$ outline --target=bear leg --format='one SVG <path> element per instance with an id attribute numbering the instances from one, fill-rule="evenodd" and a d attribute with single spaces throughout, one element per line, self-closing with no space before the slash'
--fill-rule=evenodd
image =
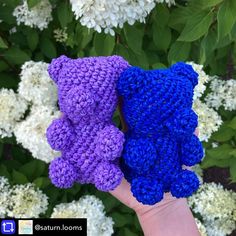
<path id="1" fill-rule="evenodd" d="M 163 185 L 156 180 L 154 179 L 143 177 L 136 177 L 131 183 L 131 190 L 133 194 L 134 197 L 140 202 L 147 205 L 153 205 L 158 202 L 162 200 L 164 195 L 163 186 Z"/>
<path id="2" fill-rule="evenodd" d="M 121 183 L 123 176 L 123 174 L 118 166 L 112 163 L 104 161 L 99 163 L 94 172 L 94 183 L 97 189 L 101 191 L 109 191 L 113 190 Z"/>
<path id="3" fill-rule="evenodd" d="M 200 184 L 199 181 L 198 177 L 196 175 L 193 171 L 185 170 L 181 170 L 181 172 L 177 175 L 175 179 L 171 184 L 170 190 L 172 195 L 177 198 L 189 197 L 190 196 L 198 189 Z"/>
<path id="4" fill-rule="evenodd" d="M 49 176 L 51 180 L 51 181 L 56 187 L 61 188 L 71 188 L 73 185 L 78 179 L 78 173 L 74 166 L 66 160 L 65 160 L 61 157 L 55 159 L 50 163 L 49 170 Z"/>

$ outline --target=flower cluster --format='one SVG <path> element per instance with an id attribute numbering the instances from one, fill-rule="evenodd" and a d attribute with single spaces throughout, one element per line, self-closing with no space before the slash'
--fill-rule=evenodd
<path id="1" fill-rule="evenodd" d="M 193 108 L 194 110 L 198 116 L 198 121 L 199 139 L 202 141 L 208 141 L 213 132 L 217 131 L 223 122 L 222 121 L 221 117 L 214 109 L 209 107 L 206 103 L 202 102 L 198 99 L 196 99 L 193 104 Z"/>
<path id="2" fill-rule="evenodd" d="M 202 65 L 197 64 L 193 62 L 188 62 L 187 64 L 191 65 L 195 71 L 198 75 L 198 83 L 196 87 L 194 88 L 193 105 L 193 109 L 198 116 L 198 123 L 199 137 L 200 141 L 208 141 L 208 140 L 211 136 L 213 132 L 217 131 L 223 122 L 220 116 L 208 103 L 204 103 L 201 99 L 204 94 L 207 85 L 213 78 L 209 76 L 204 72 L 203 67 Z"/>
<path id="3" fill-rule="evenodd" d="M 223 106 L 225 110 L 230 110 L 228 111 L 236 110 L 236 80 L 232 79 L 224 81 L 216 77 L 215 77 L 210 81 L 210 86 L 211 92 L 207 95 L 205 100 L 208 105 L 209 106 L 217 109 L 221 106 Z"/>
<path id="4" fill-rule="evenodd" d="M 62 203 L 54 207 L 53 212 L 51 216 L 51 218 L 87 218 L 87 222 L 88 236 L 109 236 L 113 234 L 113 223 L 112 218 L 105 216 L 104 207 L 104 206 L 101 200 L 100 200 L 94 196 L 93 196 L 88 195 L 81 198 L 78 201 L 74 201 L 70 203 Z"/>
<path id="5" fill-rule="evenodd" d="M 44 62 L 40 62 L 28 61 L 23 64 L 21 68 L 20 81 L 18 89 L 18 93 L 30 103 L 36 106 L 42 105 L 45 106 L 51 106 L 55 107 L 57 102 L 57 89 L 54 83 L 50 78 L 48 72 L 47 73 L 48 64 Z"/>
<path id="6" fill-rule="evenodd" d="M 202 218 L 208 234 L 210 236 L 224 236 L 230 234 L 234 230 L 236 226 L 235 222 L 236 206 L 236 193 L 224 189 L 222 185 L 214 183 L 204 183 L 199 189 L 196 194 L 188 198 L 188 203 L 192 210 L 196 214 L 200 214 Z"/>
<path id="7" fill-rule="evenodd" d="M 30 9 L 27 3 L 27 0 L 23 0 L 23 4 L 18 6 L 14 9 L 13 14 L 16 18 L 18 26 L 21 22 L 27 26 L 39 28 L 41 30 L 47 28 L 49 23 L 52 19 L 51 13 L 52 11 L 52 7 L 49 1 L 50 0 L 41 0 L 40 2 Z"/>
<path id="8" fill-rule="evenodd" d="M 1 176 L 0 176 L 0 218 L 4 218 L 6 216 L 7 206 L 9 195 L 10 187 L 8 180 L 5 177 Z"/>
<path id="9" fill-rule="evenodd" d="M 17 124 L 14 129 L 14 133 L 16 137 L 17 142 L 21 144 L 25 148 L 29 150 L 32 154 L 32 156 L 48 163 L 54 159 L 55 157 L 60 155 L 60 153 L 52 150 L 48 143 L 46 139 L 46 132 L 47 128 L 52 121 L 60 116 L 60 112 L 58 110 L 54 109 L 44 106 L 33 107 L 28 117 L 23 121 Z"/>
<path id="10" fill-rule="evenodd" d="M 191 65 L 193 67 L 194 71 L 198 73 L 198 83 L 196 87 L 194 89 L 194 94 L 193 99 L 196 100 L 196 99 L 201 97 L 203 94 L 206 88 L 206 84 L 210 81 L 211 78 L 205 73 L 203 69 L 203 65 L 200 65 L 193 62 L 187 62 L 187 64 Z"/>
<path id="11" fill-rule="evenodd" d="M 1 89 L 0 92 L 0 137 L 4 138 L 5 137 L 11 137 L 12 135 L 13 129 L 15 126 L 17 121 L 19 121 L 23 116 L 27 108 L 27 102 L 20 96 L 10 89 Z"/>
<path id="12" fill-rule="evenodd" d="M 114 27 L 118 27 L 122 28 L 125 22 L 131 25 L 135 23 L 135 21 L 145 22 L 145 18 L 151 11 L 155 7 L 156 3 L 161 3 L 165 2 L 170 5 L 175 3 L 174 0 L 139 0 L 135 1 L 131 0 L 70 0 L 72 7 L 72 11 L 74 12 L 76 19 L 80 19 L 81 24 L 90 28 L 94 28 L 97 32 L 101 32 L 105 28 L 105 33 L 109 33 L 114 36 Z"/>
<path id="13" fill-rule="evenodd" d="M 56 29 L 53 31 L 55 40 L 60 43 L 63 43 L 67 41 L 68 37 L 67 31 L 66 33 L 67 28 L 62 28 L 64 29 L 57 28 L 59 29 Z"/>
<path id="14" fill-rule="evenodd" d="M 199 219 L 195 218 L 196 223 L 201 236 L 208 236 L 207 233 L 206 228 L 203 224 Z"/>
<path id="15" fill-rule="evenodd" d="M 4 177 L 0 176 L 0 216 L 3 217 L 28 218 L 38 218 L 42 214 L 46 212 L 48 205 L 48 197 L 40 190 L 30 183 L 23 185 L 14 185 L 12 188 L 9 184 L 8 180 Z"/>

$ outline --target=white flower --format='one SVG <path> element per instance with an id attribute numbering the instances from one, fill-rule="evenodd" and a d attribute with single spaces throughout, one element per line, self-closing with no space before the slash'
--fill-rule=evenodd
<path id="1" fill-rule="evenodd" d="M 199 139 L 202 141 L 208 141 L 208 140 L 213 132 L 217 131 L 222 123 L 222 119 L 221 118 L 215 110 L 209 107 L 198 99 L 196 99 L 193 104 L 193 110 L 195 111 L 198 116 L 198 121 Z"/>
<path id="2" fill-rule="evenodd" d="M 210 84 L 210 86 L 211 92 L 206 96 L 205 100 L 208 105 L 209 106 L 217 109 L 221 106 L 223 106 L 225 110 L 230 110 L 228 111 L 236 110 L 236 80 L 231 79 L 226 81 L 220 80 L 219 78 L 215 77 L 213 78 Z"/>
<path id="3" fill-rule="evenodd" d="M 48 126 L 49 126 L 53 119 L 60 117 L 60 112 L 57 110 L 53 110 L 50 108 L 41 106 L 43 107 L 33 107 L 29 116 L 23 121 L 17 124 L 15 128 L 14 133 L 16 137 L 17 142 L 22 144 L 23 147 L 29 150 L 32 154 L 32 156 L 43 161 L 47 162 L 47 163 L 54 159 L 55 157 L 60 155 L 59 152 L 52 150 L 46 139 L 46 131 Z"/>
<path id="4" fill-rule="evenodd" d="M 127 23 L 131 25 L 135 23 L 135 21 L 145 22 L 145 18 L 151 11 L 155 7 L 156 3 L 161 3 L 165 2 L 169 5 L 174 4 L 174 0 L 112 0 L 70 0 L 72 7 L 72 11 L 74 12 L 76 19 L 80 19 L 81 24 L 88 27 L 94 29 L 100 33 L 105 28 L 105 33 L 109 33 L 114 36 L 113 28 L 118 26 L 122 28 L 124 23 L 129 22 Z"/>
<path id="5" fill-rule="evenodd" d="M 74 201 L 70 203 L 62 203 L 54 207 L 53 212 L 51 216 L 51 218 L 87 218 L 87 224 L 88 236 L 108 236 L 112 235 L 113 231 L 113 222 L 111 218 L 105 216 L 104 207 L 103 202 L 94 196 L 90 196 L 88 195 L 83 197 L 78 201 Z"/>
<path id="6" fill-rule="evenodd" d="M 210 76 L 209 76 L 205 73 L 203 69 L 203 65 L 200 65 L 193 62 L 187 62 L 187 64 L 191 65 L 196 73 L 198 73 L 198 83 L 196 87 L 194 89 L 194 94 L 193 98 L 194 100 L 202 96 L 206 88 L 205 84 L 210 81 Z"/>
<path id="7" fill-rule="evenodd" d="M 6 215 L 7 208 L 9 203 L 9 194 L 10 186 L 7 178 L 6 178 L 2 176 L 0 176 L 0 218 L 4 218 Z"/>
<path id="8" fill-rule="evenodd" d="M 214 183 L 203 183 L 195 194 L 188 198 L 188 203 L 192 210 L 196 214 L 200 214 L 202 218 L 208 234 L 210 236 L 222 236 L 230 234 L 235 228 L 235 223 L 234 216 L 236 208 L 236 193 L 224 189 L 222 185 Z"/>
<path id="9" fill-rule="evenodd" d="M 25 185 L 17 185 L 13 186 L 11 191 L 9 192 L 10 198 L 9 204 L 9 208 L 7 212 L 8 217 L 23 218 L 38 218 L 40 214 L 42 214 L 46 212 L 48 205 L 48 198 L 44 193 L 43 195 L 42 191 L 37 188 L 32 184 L 29 183 Z"/>
<path id="10" fill-rule="evenodd" d="M 58 42 L 63 43 L 67 41 L 68 35 L 66 31 L 67 29 L 65 28 L 61 29 L 57 28 L 59 29 L 56 29 L 53 31 L 55 40 Z"/>
<path id="11" fill-rule="evenodd" d="M 34 103 L 32 104 L 36 105 L 55 106 L 57 102 L 57 88 L 55 84 L 51 79 L 47 71 L 48 67 L 48 64 L 44 62 L 38 62 L 28 61 L 23 64 L 21 68 L 22 70 L 20 76 L 21 81 L 20 81 L 18 90 L 19 94 L 23 97 L 29 102 Z"/>
<path id="12" fill-rule="evenodd" d="M 25 100 L 21 97 L 19 95 L 15 94 L 13 90 L 9 89 L 4 89 L 4 88 L 0 90 L 0 137 L 11 137 L 12 135 L 13 129 L 16 124 L 16 122 L 20 120 L 23 116 L 27 108 L 27 104 Z"/>
<path id="13" fill-rule="evenodd" d="M 23 23 L 27 26 L 40 28 L 38 29 L 42 30 L 46 28 L 47 28 L 49 23 L 52 19 L 51 13 L 52 11 L 52 7 L 49 1 L 47 0 L 42 0 L 36 5 L 30 9 L 29 8 L 27 2 L 27 0 L 23 0 L 23 4 L 16 7 L 13 12 L 13 16 L 15 16 L 17 21 L 17 24 Z"/>
<path id="14" fill-rule="evenodd" d="M 199 219 L 195 218 L 196 223 L 201 236 L 208 236 L 206 230 L 205 226 L 203 224 Z"/>

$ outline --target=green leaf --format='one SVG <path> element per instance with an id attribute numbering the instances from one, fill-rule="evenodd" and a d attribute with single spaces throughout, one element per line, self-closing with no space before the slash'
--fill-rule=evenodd
<path id="1" fill-rule="evenodd" d="M 163 64 L 158 62 L 158 63 L 153 64 L 152 67 L 154 69 L 163 69 L 167 67 Z"/>
<path id="2" fill-rule="evenodd" d="M 73 18 L 73 13 L 72 13 L 70 5 L 68 1 L 61 1 L 58 6 L 57 9 L 57 16 L 61 26 L 63 28 L 67 26 L 67 24 L 71 22 Z"/>
<path id="3" fill-rule="evenodd" d="M 0 48 L 3 48 L 4 49 L 9 47 L 7 45 L 2 38 L 0 36 Z"/>
<path id="4" fill-rule="evenodd" d="M 27 5 L 28 3 L 29 8 L 33 8 L 35 6 L 40 2 L 42 1 L 40 0 L 27 0 Z"/>
<path id="5" fill-rule="evenodd" d="M 142 27 L 132 26 L 128 24 L 126 24 L 124 28 L 125 37 L 129 48 L 131 48 L 133 52 L 137 53 L 138 54 L 142 54 L 142 45 L 144 30 Z"/>
<path id="6" fill-rule="evenodd" d="M 228 123 L 228 127 L 232 128 L 232 129 L 236 130 L 236 117 L 235 117 Z"/>
<path id="7" fill-rule="evenodd" d="M 39 41 L 39 37 L 37 32 L 34 30 L 30 30 L 27 34 L 26 36 L 29 47 L 33 52 L 35 50 L 37 46 Z"/>
<path id="8" fill-rule="evenodd" d="M 47 57 L 51 59 L 56 57 L 57 55 L 56 49 L 54 45 L 51 40 L 45 37 L 44 36 L 41 40 L 40 45 L 42 53 Z"/>
<path id="9" fill-rule="evenodd" d="M 30 58 L 28 54 L 22 50 L 16 47 L 13 47 L 9 49 L 3 54 L 7 61 L 8 61 L 12 64 L 22 64 L 26 61 L 30 60 Z"/>
<path id="10" fill-rule="evenodd" d="M 115 37 L 108 34 L 98 33 L 96 33 L 94 39 L 94 45 L 96 53 L 99 56 L 107 56 L 111 55 L 112 52 L 114 48 L 115 44 Z"/>
<path id="11" fill-rule="evenodd" d="M 206 11 L 202 11 L 198 13 L 189 18 L 181 34 L 178 39 L 178 41 L 180 41 L 191 42 L 196 40 L 203 36 L 208 30 L 212 22 L 213 16 L 213 12 Z"/>
<path id="12" fill-rule="evenodd" d="M 42 177 L 40 176 L 44 173 L 46 166 L 44 162 L 37 160 L 33 160 L 29 162 L 22 166 L 19 170 L 22 173 L 30 180 L 33 180 L 38 177 Z"/>
<path id="13" fill-rule="evenodd" d="M 231 30 L 236 20 L 236 1 L 234 0 L 225 0 L 220 7 L 217 15 L 218 27 L 218 40 L 221 39 L 228 34 Z"/>
<path id="14" fill-rule="evenodd" d="M 221 160 L 223 159 L 227 159 L 231 157 L 230 152 L 234 150 L 232 146 L 228 144 L 223 144 L 217 147 L 206 151 L 206 154 L 213 158 Z"/>
<path id="15" fill-rule="evenodd" d="M 121 214 L 117 212 L 113 212 L 111 215 L 112 219 L 114 220 L 116 228 L 117 227 L 122 227 L 127 224 L 131 222 L 129 222 L 130 220 L 133 221 L 130 219 L 130 215 L 128 214 Z"/>
<path id="16" fill-rule="evenodd" d="M 230 176 L 233 182 L 236 182 L 236 158 L 232 158 L 230 161 Z"/>
<path id="17" fill-rule="evenodd" d="M 175 41 L 177 42 L 173 43 L 169 51 L 168 56 L 168 60 L 171 64 L 175 62 L 181 61 L 185 61 L 188 57 L 190 52 L 191 44 L 187 42 L 181 42 Z"/>
<path id="18" fill-rule="evenodd" d="M 115 51 L 116 49 L 116 54 L 121 56 L 128 61 L 129 61 L 129 54 L 127 48 L 126 48 L 121 44 L 116 44 Z"/>
<path id="19" fill-rule="evenodd" d="M 11 178 L 11 176 L 7 169 L 7 167 L 5 165 L 1 164 L 0 167 L 0 176 L 4 176 L 9 179 Z"/>
<path id="20" fill-rule="evenodd" d="M 208 59 L 210 54 L 214 51 L 214 49 L 216 42 L 216 32 L 212 30 L 210 30 L 206 36 L 202 39 L 200 47 L 200 59 L 199 63 L 202 64 L 204 64 L 207 59 Z"/>
<path id="21" fill-rule="evenodd" d="M 222 2 L 224 0 L 206 0 L 208 1 L 204 0 L 197 0 L 196 3 L 197 1 L 200 6 L 201 4 L 201 8 L 204 9 L 214 6 L 215 6 Z"/>
<path id="22" fill-rule="evenodd" d="M 234 130 L 225 124 L 223 124 L 219 129 L 217 132 L 213 133 L 214 134 L 210 137 L 214 140 L 218 142 L 225 142 L 229 140 L 234 136 L 235 132 Z"/>
<path id="23" fill-rule="evenodd" d="M 38 188 L 45 188 L 50 185 L 51 182 L 50 181 L 47 177 L 40 177 L 36 178 L 33 182 Z"/>
<path id="24" fill-rule="evenodd" d="M 211 167 L 215 166 L 223 168 L 229 167 L 230 163 L 229 165 L 231 159 L 227 159 L 221 160 L 216 159 L 209 156 L 206 156 L 201 163 L 201 168 L 205 169 Z"/>
<path id="25" fill-rule="evenodd" d="M 16 76 L 14 74 L 8 73 L 4 72 L 6 73 L 0 73 L 0 87 L 17 89 L 17 86 L 18 80 Z"/>
<path id="26" fill-rule="evenodd" d="M 12 175 L 13 180 L 15 184 L 24 184 L 28 182 L 28 178 L 27 180 L 26 176 L 19 172 L 15 170 L 13 170 Z"/>
<path id="27" fill-rule="evenodd" d="M 170 44 L 171 40 L 171 32 L 170 28 L 166 27 L 161 27 L 156 24 L 154 24 L 153 31 L 153 40 L 156 46 L 157 51 L 158 50 L 161 50 L 166 51 L 168 48 Z"/>

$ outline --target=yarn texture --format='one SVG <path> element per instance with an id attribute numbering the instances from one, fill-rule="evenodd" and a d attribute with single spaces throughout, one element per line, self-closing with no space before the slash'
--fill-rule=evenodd
<path id="1" fill-rule="evenodd" d="M 189 196 L 199 188 L 199 181 L 195 173 L 189 170 L 183 169 L 183 165 L 190 166 L 194 165 L 200 162 L 203 156 L 203 149 L 201 143 L 194 133 L 198 123 L 197 116 L 192 109 L 193 91 L 198 82 L 198 74 L 193 70 L 191 66 L 180 61 L 167 69 L 146 71 L 137 67 L 130 67 L 123 72 L 120 77 L 117 84 L 117 89 L 119 94 L 123 99 L 123 111 L 124 119 L 128 127 L 121 163 L 121 167 L 125 177 L 131 183 L 131 191 L 138 201 L 144 204 L 152 205 L 162 200 L 164 192 L 170 192 L 177 198 Z"/>
<path id="2" fill-rule="evenodd" d="M 116 84 L 120 75 L 129 65 L 124 59 L 118 56 L 102 57 L 91 57 L 75 59 L 71 59 L 61 55 L 59 58 L 53 59 L 48 69 L 49 74 L 52 80 L 57 84 L 59 105 L 62 116 L 51 123 L 47 130 L 47 139 L 51 147 L 56 150 L 61 151 L 61 157 L 56 158 L 50 163 L 49 172 L 50 179 L 54 185 L 60 188 L 71 188 L 75 182 L 82 183 L 93 183 L 100 191 L 109 191 L 114 189 L 121 181 L 123 174 L 119 166 L 119 158 L 122 152 L 124 141 L 124 135 L 112 122 L 112 117 L 117 105 L 117 99 Z"/>

